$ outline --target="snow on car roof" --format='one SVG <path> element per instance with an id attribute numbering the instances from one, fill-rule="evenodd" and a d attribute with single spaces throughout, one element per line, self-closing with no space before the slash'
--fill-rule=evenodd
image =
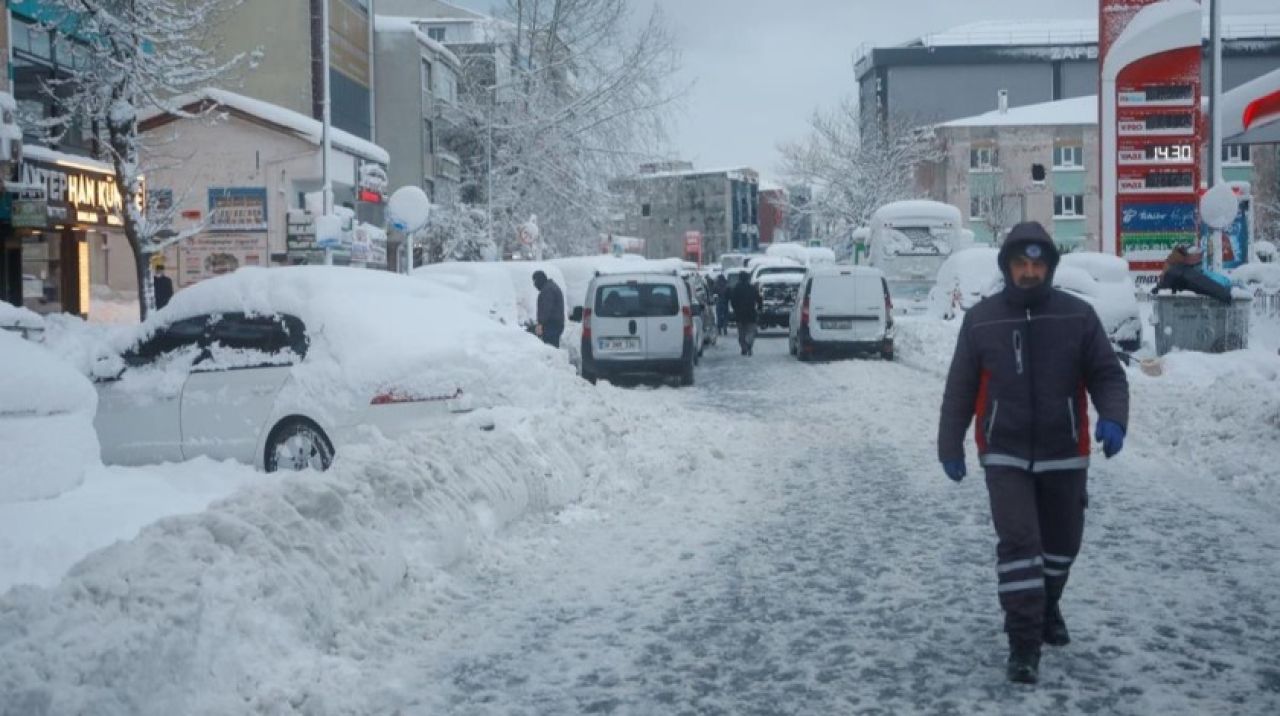
<path id="1" fill-rule="evenodd" d="M 758 283 L 763 284 L 777 284 L 781 283 L 790 284 L 797 284 L 803 281 L 805 276 L 805 272 L 783 272 L 781 273 L 774 273 L 763 275 L 758 278 Z"/>
<path id="2" fill-rule="evenodd" d="M 275 268 L 245 267 L 231 274 L 209 279 L 177 293 L 167 307 L 148 318 L 139 331 L 142 337 L 176 320 L 206 314 L 242 312 L 257 315 L 294 315 L 303 321 L 310 344 L 306 358 L 293 372 L 308 390 L 335 392 L 343 387 L 361 394 L 390 382 L 406 389 L 428 391 L 495 383 L 489 376 L 527 374 L 529 365 L 544 359 L 541 343 L 516 326 L 505 326 L 489 317 L 487 304 L 439 283 L 381 271 L 331 266 L 302 266 Z"/>

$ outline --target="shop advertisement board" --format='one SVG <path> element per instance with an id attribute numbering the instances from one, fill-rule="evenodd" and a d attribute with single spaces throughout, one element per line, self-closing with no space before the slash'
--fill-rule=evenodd
<path id="1" fill-rule="evenodd" d="M 268 266 L 268 255 L 267 238 L 265 234 L 237 234 L 203 233 L 185 241 L 179 250 L 179 285 L 188 286 L 208 278 L 233 272 L 244 266 Z"/>
<path id="2" fill-rule="evenodd" d="M 268 230 L 267 196 L 266 189 L 262 187 L 209 187 L 208 192 L 208 204 L 209 218 L 207 231 L 255 232 Z"/>

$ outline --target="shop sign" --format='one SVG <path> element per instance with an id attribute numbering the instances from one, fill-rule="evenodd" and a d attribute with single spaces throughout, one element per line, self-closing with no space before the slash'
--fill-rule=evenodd
<path id="1" fill-rule="evenodd" d="M 66 164 L 49 164 L 27 159 L 22 164 L 22 183 L 44 186 L 47 199 L 47 218 L 41 227 L 52 221 L 70 221 L 94 225 L 123 226 L 122 210 L 123 206 L 123 197 L 112 174 L 95 172 L 83 167 Z"/>
<path id="2" fill-rule="evenodd" d="M 268 230 L 267 197 L 266 189 L 261 187 L 210 187 L 208 191 L 209 223 L 208 231 L 256 232 Z"/>
<path id="3" fill-rule="evenodd" d="M 34 187 L 11 192 L 11 225 L 16 228 L 46 228 L 48 221 L 48 206 L 46 196 L 42 187 Z"/>
<path id="4" fill-rule="evenodd" d="M 188 286 L 208 278 L 233 272 L 243 266 L 267 266 L 267 244 L 265 236 L 258 235 L 211 234 L 205 233 L 193 237 L 182 244 L 180 250 L 180 285 Z"/>

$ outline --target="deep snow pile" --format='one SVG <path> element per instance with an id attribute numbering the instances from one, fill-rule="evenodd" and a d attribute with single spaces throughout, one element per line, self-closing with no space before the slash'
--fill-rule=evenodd
<path id="1" fill-rule="evenodd" d="M 695 462 L 687 451 L 635 440 L 635 432 L 670 422 L 661 400 L 634 402 L 633 394 L 580 381 L 561 354 L 521 331 L 492 324 L 502 330 L 485 338 L 489 354 L 469 356 L 472 370 L 487 369 L 484 408 L 434 431 L 391 443 L 376 436 L 340 454 L 330 472 L 265 480 L 196 515 L 167 518 L 144 529 L 138 537 L 89 556 L 52 590 L 18 587 L 0 600 L 0 714 L 88 713 L 101 714 L 215 714 L 288 710 L 324 712 L 323 689 L 311 688 L 310 675 L 334 652 L 377 637 L 377 618 L 384 609 L 431 609 L 432 601 L 448 598 L 449 573 L 446 569 L 513 521 L 559 510 L 585 494 L 625 493 L 640 488 L 636 465 L 672 472 Z"/>

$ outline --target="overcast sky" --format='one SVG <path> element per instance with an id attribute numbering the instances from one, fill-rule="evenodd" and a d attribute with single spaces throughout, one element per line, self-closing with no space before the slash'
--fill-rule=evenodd
<path id="1" fill-rule="evenodd" d="M 853 57 L 861 45 L 887 46 L 977 20 L 1095 17 L 1099 0 L 728 0 L 633 0 L 638 13 L 656 3 L 665 14 L 683 52 L 683 68 L 677 80 L 681 85 L 694 84 L 677 115 L 672 152 L 702 168 L 751 165 L 771 177 L 779 175 L 777 143 L 803 138 L 808 118 L 816 107 L 830 107 L 854 92 Z M 1278 0 L 1224 0 L 1224 14 L 1280 13 Z M 463 0 L 459 3 L 483 10 L 491 4 L 486 0 Z"/>

